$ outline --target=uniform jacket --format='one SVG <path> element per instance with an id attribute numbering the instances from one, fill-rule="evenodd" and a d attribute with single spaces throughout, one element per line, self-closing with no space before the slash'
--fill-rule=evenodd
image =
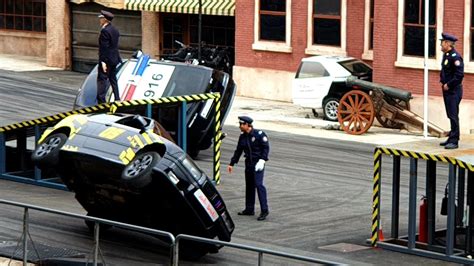
<path id="1" fill-rule="evenodd" d="M 455 49 L 451 49 L 451 50 L 443 54 L 443 57 L 441 65 L 440 80 L 441 84 L 446 84 L 449 88 L 448 92 L 452 92 L 460 86 L 462 82 L 464 75 L 464 67 L 463 60 L 459 53 Z"/>
<path id="2" fill-rule="evenodd" d="M 117 65 L 121 60 L 120 55 L 118 49 L 118 44 L 120 35 L 118 30 L 109 22 L 106 26 L 101 29 L 99 39 L 99 58 L 100 62 L 104 62 L 108 65 Z"/>
<path id="3" fill-rule="evenodd" d="M 269 148 L 269 144 L 267 135 L 261 130 L 256 129 L 252 129 L 249 133 L 241 133 L 237 145 L 236 149 L 230 163 L 231 167 L 238 162 L 243 151 L 245 158 L 246 167 L 250 167 L 255 165 L 259 159 L 268 160 Z"/>

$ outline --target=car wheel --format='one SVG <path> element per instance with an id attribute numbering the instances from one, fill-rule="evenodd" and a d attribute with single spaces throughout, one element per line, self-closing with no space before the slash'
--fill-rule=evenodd
<path id="1" fill-rule="evenodd" d="M 143 152 L 145 153 L 140 153 L 136 155 L 134 159 L 125 167 L 122 173 L 122 180 L 126 183 L 135 187 L 141 188 L 147 186 L 151 181 L 151 173 L 152 169 L 158 161 L 160 157 L 157 152 Z"/>
<path id="2" fill-rule="evenodd" d="M 327 120 L 334 121 L 338 121 L 337 114 L 337 112 L 339 104 L 339 100 L 335 98 L 329 98 L 325 100 L 323 106 L 324 118 Z"/>
<path id="3" fill-rule="evenodd" d="M 68 136 L 62 133 L 58 133 L 49 136 L 39 145 L 35 149 L 32 154 L 32 161 L 37 164 L 41 168 L 46 167 L 57 166 L 59 159 L 59 151 L 64 144 L 67 140 Z"/>

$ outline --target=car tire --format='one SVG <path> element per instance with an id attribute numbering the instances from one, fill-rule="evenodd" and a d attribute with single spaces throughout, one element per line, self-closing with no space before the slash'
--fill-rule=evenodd
<path id="1" fill-rule="evenodd" d="M 335 98 L 329 98 L 324 101 L 323 106 L 324 119 L 326 120 L 333 121 L 338 121 L 337 115 L 337 111 L 339 104 L 339 99 Z"/>
<path id="2" fill-rule="evenodd" d="M 62 133 L 57 133 L 49 136 L 40 144 L 36 147 L 32 154 L 32 161 L 40 168 L 56 166 L 59 160 L 59 152 L 61 148 L 67 140 L 67 135 Z"/>
<path id="3" fill-rule="evenodd" d="M 135 157 L 130 163 L 126 165 L 122 173 L 121 179 L 127 184 L 137 188 L 141 188 L 147 186 L 151 181 L 151 172 L 153 168 L 160 158 L 159 153 L 152 151 L 147 152 L 138 153 Z"/>

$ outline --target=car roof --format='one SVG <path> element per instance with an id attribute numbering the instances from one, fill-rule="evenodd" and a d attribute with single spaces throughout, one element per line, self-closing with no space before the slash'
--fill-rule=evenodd
<path id="1" fill-rule="evenodd" d="M 340 62 L 349 60 L 353 60 L 356 58 L 344 56 L 326 55 L 317 55 L 319 56 L 314 56 L 303 58 L 302 61 L 307 62 Z"/>

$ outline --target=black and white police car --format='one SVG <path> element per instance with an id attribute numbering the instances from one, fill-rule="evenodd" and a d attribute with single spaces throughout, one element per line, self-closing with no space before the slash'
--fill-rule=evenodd
<path id="1" fill-rule="evenodd" d="M 306 108 L 311 108 L 316 115 L 316 109 L 323 109 L 324 118 L 331 121 L 337 121 L 337 109 L 339 105 L 339 101 L 343 95 L 353 89 L 346 85 L 347 78 L 351 76 L 355 76 L 363 80 L 372 81 L 372 70 L 371 66 L 358 59 L 350 57 L 334 56 L 312 56 L 314 57 L 303 58 L 298 69 L 293 83 L 292 94 L 293 103 Z"/>

